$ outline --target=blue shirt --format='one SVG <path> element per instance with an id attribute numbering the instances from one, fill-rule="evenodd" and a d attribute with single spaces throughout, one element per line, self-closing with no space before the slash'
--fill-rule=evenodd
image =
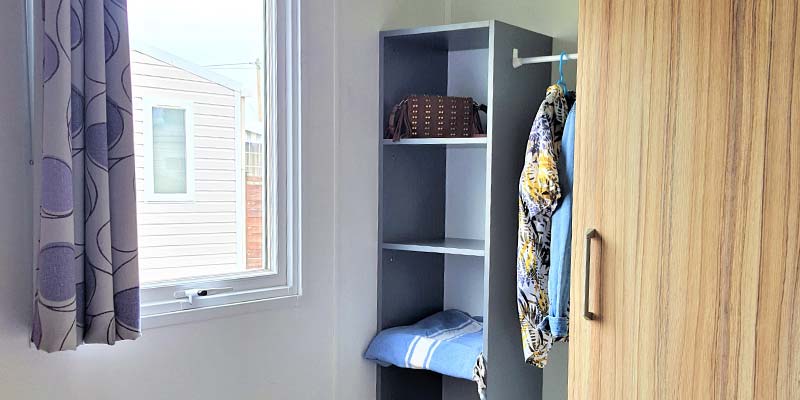
<path id="1" fill-rule="evenodd" d="M 566 121 L 561 144 L 561 153 L 557 160 L 557 166 L 561 191 L 561 200 L 552 217 L 550 258 L 551 264 L 548 283 L 549 311 L 546 322 L 554 339 L 565 339 L 568 335 L 568 323 L 570 288 L 571 240 L 572 205 L 572 193 L 574 170 L 574 146 L 576 105 L 572 106 Z"/>

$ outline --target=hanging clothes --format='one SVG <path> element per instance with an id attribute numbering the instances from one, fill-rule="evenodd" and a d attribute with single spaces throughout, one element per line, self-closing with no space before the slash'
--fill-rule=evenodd
<path id="1" fill-rule="evenodd" d="M 550 302 L 549 315 L 541 324 L 540 329 L 549 331 L 555 341 L 568 341 L 568 324 L 570 288 L 572 197 L 574 158 L 575 117 L 576 109 L 572 106 L 566 121 L 557 162 L 559 185 L 561 198 L 552 218 L 549 280 L 548 285 L 548 295 Z"/>
<path id="2" fill-rule="evenodd" d="M 548 351 L 552 345 L 553 339 L 549 331 L 539 329 L 542 321 L 546 319 L 549 311 L 549 300 L 547 295 L 550 255 L 551 218 L 560 197 L 559 179 L 556 163 L 560 141 L 568 111 L 566 99 L 560 86 L 552 85 L 547 90 L 547 94 L 536 115 L 528 140 L 523 169 L 520 177 L 518 202 L 519 208 L 518 253 L 517 263 L 518 309 L 521 328 L 524 355 L 526 362 L 543 368 L 546 364 Z"/>

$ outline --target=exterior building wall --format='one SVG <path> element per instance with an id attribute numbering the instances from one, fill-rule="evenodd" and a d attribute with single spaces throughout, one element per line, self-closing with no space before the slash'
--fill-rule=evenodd
<path id="1" fill-rule="evenodd" d="M 131 62 L 136 154 L 137 191 L 139 212 L 139 255 L 143 282 L 190 276 L 240 271 L 243 265 L 245 247 L 243 241 L 243 194 L 237 187 L 237 174 L 241 174 L 239 151 L 240 129 L 238 117 L 240 97 L 239 92 L 157 58 L 142 51 L 134 50 Z M 193 171 L 188 175 L 193 181 L 194 190 L 189 199 L 169 201 L 154 199 L 146 193 L 147 174 L 146 161 L 146 120 L 147 104 L 154 101 L 176 101 L 190 106 L 192 116 L 187 130 L 192 139 L 186 142 L 193 161 L 190 165 Z"/>

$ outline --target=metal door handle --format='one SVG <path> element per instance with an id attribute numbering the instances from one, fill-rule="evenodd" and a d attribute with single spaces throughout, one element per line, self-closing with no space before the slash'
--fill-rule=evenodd
<path id="1" fill-rule="evenodd" d="M 589 311 L 589 297 L 590 277 L 591 255 L 591 249 L 592 239 L 599 236 L 598 232 L 593 227 L 586 230 L 585 239 L 585 264 L 584 287 L 584 294 L 583 315 L 586 320 L 594 320 L 596 316 L 595 314 Z"/>

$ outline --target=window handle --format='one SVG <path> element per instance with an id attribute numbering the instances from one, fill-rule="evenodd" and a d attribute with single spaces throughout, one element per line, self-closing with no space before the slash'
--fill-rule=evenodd
<path id="1" fill-rule="evenodd" d="M 591 228 L 586 231 L 585 238 L 585 259 L 584 294 L 583 315 L 586 320 L 593 320 L 597 317 L 595 314 L 589 311 L 589 298 L 590 278 L 591 256 L 591 251 L 592 239 L 599 236 L 598 232 L 593 228 Z"/>
<path id="2" fill-rule="evenodd" d="M 193 304 L 194 299 L 198 297 L 204 297 L 233 291 L 233 287 L 224 287 L 220 288 L 195 288 L 177 291 L 173 293 L 176 299 L 181 299 L 186 298 L 189 304 Z"/>

